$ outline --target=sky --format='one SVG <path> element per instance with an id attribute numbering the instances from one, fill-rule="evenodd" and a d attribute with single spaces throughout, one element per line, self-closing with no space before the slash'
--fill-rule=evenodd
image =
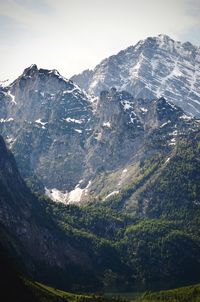
<path id="1" fill-rule="evenodd" d="M 56 69 L 64 76 L 68 78 L 86 69 L 92 69 L 103 59 L 120 51 L 131 45 L 135 44 L 140 40 L 150 36 L 156 36 L 159 34 L 166 34 L 175 40 L 188 41 L 200 47 L 200 0 L 79 0 L 0 0 L 0 59 L 1 63 L 0 74 L 0 81 L 8 79 L 11 81 L 21 74 L 25 68 L 33 64 L 37 64 L 39 68 Z"/>

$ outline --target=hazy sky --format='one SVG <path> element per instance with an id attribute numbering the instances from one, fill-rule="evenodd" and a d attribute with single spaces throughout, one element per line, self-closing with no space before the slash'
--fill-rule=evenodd
<path id="1" fill-rule="evenodd" d="M 190 41 L 198 46 L 200 45 L 200 0 L 0 0 L 0 58 L 1 62 L 0 75 L 0 80 L 8 78 L 12 80 L 20 74 L 28 66 L 35 62 L 40 67 L 52 69 L 58 69 L 59 72 L 68 78 L 74 74 L 78 73 L 87 68 L 92 68 L 103 59 L 149 36 L 155 36 L 161 33 L 169 35 L 173 38 L 182 41 Z"/>

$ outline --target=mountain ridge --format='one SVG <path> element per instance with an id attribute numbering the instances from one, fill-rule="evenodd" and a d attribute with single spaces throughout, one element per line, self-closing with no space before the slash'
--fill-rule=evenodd
<path id="1" fill-rule="evenodd" d="M 120 169 L 125 170 L 129 164 L 135 165 L 143 157 L 147 156 L 148 152 L 156 152 L 152 150 L 146 151 L 145 147 L 153 132 L 166 130 L 173 141 L 167 143 L 174 147 L 177 133 L 177 125 L 183 127 L 193 127 L 193 119 L 185 114 L 182 110 L 163 98 L 155 99 L 136 99 L 128 91 L 118 90 L 114 87 L 108 90 L 101 91 L 99 98 L 91 98 L 75 84 L 71 80 L 67 80 L 54 70 L 39 69 L 34 64 L 29 67 L 10 86 L 1 89 L 0 130 L 15 155 L 22 176 L 27 180 L 34 190 L 45 193 L 55 201 L 74 203 L 87 202 L 91 193 L 96 191 L 96 180 L 102 178 L 102 172 L 109 173 L 115 172 L 119 174 L 117 183 L 121 183 Z M 104 198 L 121 188 L 117 186 L 113 191 L 107 192 Z M 112 161 L 109 159 L 112 154 Z M 164 127 L 167 123 L 169 127 Z M 162 134 L 159 139 L 162 140 Z"/>
<path id="2" fill-rule="evenodd" d="M 119 91 L 114 87 L 107 91 L 102 91 L 93 111 L 89 105 L 83 115 L 91 121 L 92 130 L 81 147 L 86 157 L 77 156 L 79 162 L 84 163 L 84 181 L 77 168 L 78 179 L 74 178 L 74 183 L 80 182 L 74 189 L 86 191 L 87 204 L 76 206 L 52 202 L 44 197 L 38 198 L 30 192 L 18 171 L 14 158 L 0 139 L 0 201 L 1 205 L 0 224 L 1 240 L 9 251 L 15 253 L 14 257 L 22 262 L 28 274 L 44 282 L 67 289 L 84 290 L 113 288 L 132 289 L 138 284 L 147 288 L 154 286 L 154 282 L 160 282 L 162 289 L 166 281 L 170 288 L 178 280 L 189 283 L 198 281 L 200 268 L 198 260 L 200 251 L 199 230 L 199 137 L 199 121 L 185 114 L 182 110 L 163 98 L 150 100 L 146 99 L 136 99 L 127 91 Z M 29 149 L 13 149 L 22 160 L 29 154 L 42 151 L 38 147 L 45 136 L 41 135 L 45 129 L 49 131 L 49 126 L 43 125 L 42 118 L 34 136 L 27 140 L 28 134 L 34 133 L 35 127 L 12 128 L 3 121 L 1 126 L 3 131 L 12 131 L 19 135 L 19 130 L 22 134 L 17 142 L 18 146 L 29 146 Z M 78 98 L 71 99 L 70 95 L 63 100 L 59 98 L 54 111 L 59 110 L 61 101 L 66 109 L 74 109 L 75 115 L 64 116 L 74 124 L 62 130 L 70 131 L 73 142 L 77 122 L 81 109 L 77 104 L 89 104 Z M 32 78 L 27 89 L 16 88 L 21 95 L 29 95 Z M 50 129 L 61 135 L 59 125 L 54 123 Z M 42 96 L 35 102 L 50 102 Z M 64 169 L 64 175 L 72 179 L 68 169 Z M 50 160 L 48 164 L 47 176 L 51 177 Z M 54 160 L 55 167 L 59 165 L 58 156 Z M 27 102 L 34 102 L 31 93 Z M 72 164 L 72 157 L 67 157 L 68 163 Z M 77 147 L 80 143 L 79 139 L 72 147 Z M 65 153 L 59 162 L 62 166 Z M 85 133 L 77 133 L 83 138 Z M 38 140 L 38 145 L 30 145 Z M 60 167 L 56 172 L 57 179 Z M 53 131 L 54 138 L 58 139 Z M 71 149 L 75 153 L 77 149 Z"/>
<path id="3" fill-rule="evenodd" d="M 27 180 L 34 190 L 45 193 L 55 201 L 85 203 L 92 198 L 105 198 L 114 192 L 120 192 L 124 180 L 135 176 L 134 171 L 138 171 L 138 163 L 156 151 L 153 145 L 148 143 L 155 138 L 160 141 L 160 145 L 156 142 L 158 149 L 172 149 L 176 148 L 177 139 L 182 127 L 184 132 L 188 128 L 197 127 L 197 123 L 174 104 L 171 97 L 167 98 L 155 96 L 142 88 L 142 97 L 136 97 L 138 89 L 133 88 L 133 94 L 122 88 L 130 88 L 126 77 L 130 75 L 130 65 L 134 79 L 153 74 L 148 70 L 148 60 L 155 69 L 158 64 L 152 64 L 152 60 L 161 60 L 163 56 L 167 56 L 164 65 L 169 58 L 173 72 L 178 73 L 171 64 L 174 58 L 179 54 L 182 63 L 188 62 L 188 58 L 195 60 L 199 49 L 188 42 L 184 43 L 178 42 L 165 35 L 158 36 L 139 41 L 135 46 L 131 46 L 115 55 L 106 59 L 96 67 L 97 74 L 110 78 L 109 74 L 114 74 L 110 85 L 120 80 L 120 90 L 113 86 L 106 90 L 102 88 L 99 82 L 95 82 L 100 92 L 100 97 L 92 97 L 71 81 L 61 76 L 57 70 L 50 70 L 39 68 L 34 64 L 27 68 L 13 83 L 6 87 L 1 87 L 0 96 L 1 109 L 0 114 L 0 130 L 14 154 L 23 177 Z M 115 184 L 111 184 L 112 191 L 102 190 L 103 182 L 103 175 L 107 174 L 116 177 Z M 91 76 L 91 71 L 86 71 L 86 78 Z M 168 145 L 164 144 L 164 137 L 167 137 Z M 131 164 L 133 168 L 131 173 L 128 168 Z M 181 95 L 181 102 L 186 102 Z M 142 66 L 139 62 L 142 57 Z M 167 72 L 164 67 L 163 72 Z M 198 106 L 198 101 L 194 100 Z"/>
<path id="4" fill-rule="evenodd" d="M 42 173 L 46 179 L 44 182 L 48 188 L 51 184 L 54 178 L 57 187 L 67 170 L 72 173 L 79 168 L 76 178 L 79 178 L 80 171 L 82 168 L 82 164 L 79 160 L 84 152 L 82 145 L 90 132 L 90 126 L 93 109 L 91 99 L 76 85 L 60 76 L 57 71 L 38 69 L 36 65 L 26 68 L 23 74 L 14 81 L 11 85 L 6 88 L 2 88 L 1 100 L 2 108 L 0 115 L 0 122 L 1 132 L 9 143 L 15 154 L 20 170 L 25 177 L 33 176 L 35 169 L 40 170 L 41 178 L 42 179 Z M 77 184 L 78 179 L 74 180 L 69 176 L 65 186 L 73 187 Z M 66 156 L 75 156 L 73 164 L 65 163 Z M 51 176 L 42 172 L 43 169 L 49 169 L 49 165 L 51 168 Z M 58 169 L 63 170 L 63 175 L 58 179 L 57 175 Z M 56 163 L 54 159 L 61 155 L 59 167 Z M 76 149 L 76 154 L 72 154 L 74 149 Z M 69 166 L 66 169 L 65 165 Z"/>
<path id="5" fill-rule="evenodd" d="M 198 86 L 200 79 L 199 69 L 200 59 L 200 48 L 191 44 L 190 42 L 181 43 L 180 41 L 176 41 L 165 35 L 160 35 L 156 37 L 149 37 L 144 40 L 140 40 L 135 46 L 131 46 L 119 52 L 115 55 L 109 57 L 102 61 L 92 70 L 87 70 L 70 78 L 90 94 L 97 95 L 101 90 L 108 89 L 114 86 L 119 89 L 123 89 L 133 94 L 134 98 L 142 97 L 153 98 L 162 96 L 168 99 L 178 105 L 188 113 L 192 115 L 199 116 L 199 106 L 200 92 Z"/>
<path id="6" fill-rule="evenodd" d="M 181 44 L 161 34 L 158 38 L 149 38 L 121 52 L 120 56 L 112 56 L 99 65 L 97 72 L 99 80 L 111 79 L 110 86 L 102 82 L 99 88 L 99 96 L 94 99 L 72 81 L 64 78 L 55 70 L 40 69 L 34 64 L 24 70 L 23 74 L 9 86 L 0 88 L 0 136 L 0 257 L 4 257 L 2 253 L 4 249 L 21 273 L 57 288 L 78 292 L 101 291 L 159 290 L 199 282 L 200 270 L 200 136 L 200 120 L 185 113 L 182 108 L 174 104 L 168 93 L 169 99 L 159 94 L 169 79 L 175 92 L 184 80 L 178 74 L 188 72 L 199 50 L 188 43 Z M 149 82 L 143 78 L 158 69 L 158 76 L 170 72 L 160 88 L 156 87 L 156 97 L 148 93 Z M 52 299 L 61 299 L 62 292 L 51 289 L 47 286 L 29 283 L 30 287 L 40 295 L 38 287 L 47 293 L 40 299 L 47 299 L 50 290 Z M 137 97 L 129 91 L 126 77 L 131 69 L 135 79 L 141 77 L 146 89 L 141 85 L 130 86 L 138 96 L 141 90 L 145 97 Z M 166 297 L 182 299 L 182 293 L 172 292 L 145 295 L 144 299 L 151 300 Z M 183 95 L 188 85 L 192 84 L 194 90 L 198 84 L 198 70 L 194 81 L 183 85 L 180 98 L 181 104 L 185 103 Z M 197 298 L 199 287 L 183 289 L 187 296 Z M 88 70 L 84 76 L 83 82 L 94 75 Z M 164 55 L 163 65 L 155 61 L 154 51 L 160 60 Z M 121 81 L 120 87 L 113 85 L 116 79 Z M 180 62 L 184 63 L 185 69 L 180 70 Z M 199 100 L 193 99 L 191 108 Z M 49 195 L 52 200 L 39 194 Z M 130 64 L 131 58 L 136 60 Z"/>

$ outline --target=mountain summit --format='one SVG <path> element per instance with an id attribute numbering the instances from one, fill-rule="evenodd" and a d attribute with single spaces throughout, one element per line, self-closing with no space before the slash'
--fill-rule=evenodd
<path id="1" fill-rule="evenodd" d="M 71 79 L 90 94 L 98 95 L 101 90 L 108 89 L 114 86 L 117 88 L 125 90 L 129 92 L 136 98 L 150 98 L 148 99 L 163 97 L 181 107 L 188 114 L 199 117 L 200 115 L 200 48 L 193 45 L 189 42 L 182 43 L 174 40 L 166 35 L 159 35 L 156 37 L 148 37 L 147 39 L 139 41 L 136 45 L 129 47 L 115 55 L 109 57 L 101 62 L 92 70 L 87 70 L 78 75 L 74 75 Z"/>
<path id="2" fill-rule="evenodd" d="M 156 158 L 156 153 L 161 153 L 163 161 L 167 160 L 175 151 L 184 132 L 192 131 L 200 126 L 192 117 L 185 114 L 183 110 L 197 116 L 200 114 L 199 99 L 200 93 L 198 85 L 199 81 L 199 49 L 190 43 L 176 42 L 164 34 L 157 37 L 148 38 L 103 61 L 92 71 L 86 71 L 82 74 L 73 78 L 80 86 L 65 78 L 56 70 L 50 70 L 39 68 L 34 64 L 29 67 L 9 86 L 0 88 L 0 130 L 4 138 L 13 152 L 22 175 L 35 190 L 46 194 L 54 200 L 66 203 L 78 202 L 87 202 L 91 199 L 99 198 L 104 199 L 114 192 L 120 193 L 126 183 L 131 181 L 140 171 L 139 163 L 152 156 Z M 85 91 L 99 96 L 93 99 Z M 106 176 L 110 180 L 105 182 Z"/>
<path id="3" fill-rule="evenodd" d="M 76 185 L 79 180 L 80 171 L 82 170 L 82 160 L 84 151 L 82 147 L 86 138 L 90 133 L 90 121 L 92 114 L 91 100 L 77 85 L 61 76 L 57 70 L 38 69 L 36 65 L 31 65 L 9 86 L 0 90 L 0 102 L 1 106 L 0 115 L 0 130 L 12 149 L 16 157 L 17 162 L 24 177 L 31 175 L 37 169 L 40 175 L 45 175 L 45 179 L 44 183 L 47 187 L 58 186 L 62 179 L 69 178 L 64 182 L 68 187 Z M 48 175 L 42 172 L 42 169 L 49 170 Z M 71 158 L 70 162 L 66 163 L 67 157 Z M 59 173 L 63 169 L 63 176 Z M 77 170 L 77 179 L 74 175 Z M 73 179 L 69 174 L 73 174 Z"/>

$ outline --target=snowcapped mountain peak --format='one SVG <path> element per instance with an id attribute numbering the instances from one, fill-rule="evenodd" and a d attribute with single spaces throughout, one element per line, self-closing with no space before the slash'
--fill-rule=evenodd
<path id="1" fill-rule="evenodd" d="M 125 90 L 131 93 L 134 98 L 148 98 L 148 99 L 164 97 L 184 110 L 188 114 L 198 117 L 200 116 L 200 48 L 188 42 L 183 43 L 179 41 L 175 41 L 171 37 L 161 34 L 155 37 L 149 37 L 144 40 L 140 40 L 135 46 L 131 46 L 104 60 L 93 69 L 95 70 L 86 71 L 81 74 L 73 76 L 72 80 L 78 84 L 83 89 L 89 93 L 98 96 L 102 90 L 108 90 L 113 86 L 119 89 Z"/>

